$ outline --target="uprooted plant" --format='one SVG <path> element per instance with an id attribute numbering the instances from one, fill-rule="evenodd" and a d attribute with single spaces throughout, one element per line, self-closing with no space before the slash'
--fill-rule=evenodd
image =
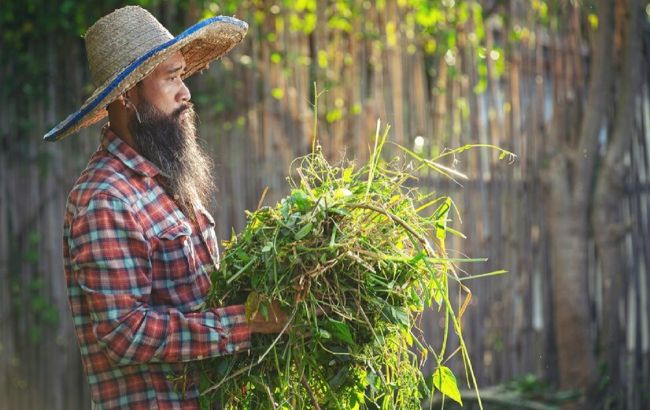
<path id="1" fill-rule="evenodd" d="M 269 301 L 277 301 L 288 314 L 289 323 L 278 336 L 255 336 L 250 352 L 202 361 L 200 367 L 203 408 L 208 408 L 217 401 L 226 409 L 280 409 L 284 408 L 349 409 L 357 408 L 420 409 L 422 398 L 431 396 L 436 389 L 457 402 L 461 402 L 454 375 L 444 363 L 450 356 L 458 353 L 462 359 L 469 383 L 479 392 L 462 334 L 461 317 L 472 295 L 457 273 L 458 264 L 480 259 L 450 258 L 445 249 L 446 234 L 462 235 L 449 225 L 455 206 L 450 196 L 421 193 L 414 185 L 419 171 L 427 167 L 452 178 L 462 174 L 439 163 L 440 158 L 463 151 L 470 145 L 446 152 L 430 161 L 402 147 L 410 160 L 396 158 L 386 162 L 380 157 L 388 135 L 388 127 L 380 137 L 379 127 L 369 161 L 359 168 L 352 164 L 332 166 L 316 146 L 309 155 L 296 159 L 291 168 L 291 194 L 272 207 L 263 207 L 248 213 L 246 229 L 226 244 L 220 268 L 212 275 L 213 286 L 207 304 L 213 307 L 243 303 L 249 316 L 257 312 L 267 315 Z M 420 339 L 415 319 L 424 308 L 433 305 L 444 318 L 444 332 L 436 347 Z M 432 379 L 427 382 L 420 371 L 421 363 L 431 353 L 438 365 Z M 450 299 L 449 282 L 454 280 L 462 291 L 461 302 L 455 309 Z M 460 345 L 450 354 L 447 349 L 449 330 L 456 333 Z M 513 154 L 494 147 L 501 152 L 500 158 Z"/>

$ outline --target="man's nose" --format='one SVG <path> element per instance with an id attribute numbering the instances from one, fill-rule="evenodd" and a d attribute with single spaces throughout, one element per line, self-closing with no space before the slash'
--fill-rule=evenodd
<path id="1" fill-rule="evenodd" d="M 184 82 L 184 81 L 181 82 L 182 86 L 181 89 L 178 95 L 180 102 L 186 102 L 190 101 L 191 97 L 191 94 L 189 89 Z"/>

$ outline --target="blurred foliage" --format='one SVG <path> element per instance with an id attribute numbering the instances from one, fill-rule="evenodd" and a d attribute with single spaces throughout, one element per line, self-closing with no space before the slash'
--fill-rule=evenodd
<path id="1" fill-rule="evenodd" d="M 505 384 L 505 389 L 510 392 L 517 394 L 521 399 L 544 403 L 551 405 L 560 405 L 580 398 L 580 392 L 568 390 L 558 390 L 532 373 L 528 373 L 510 381 Z"/>
<path id="2" fill-rule="evenodd" d="M 312 61 L 312 56 L 288 55 L 276 43 L 284 31 L 312 35 L 317 27 L 325 27 L 329 36 L 346 35 L 369 40 L 377 49 L 405 48 L 411 54 L 421 51 L 431 56 L 443 56 L 454 73 L 457 60 L 459 27 L 469 30 L 466 38 L 476 48 L 481 79 L 475 91 L 484 91 L 487 72 L 484 60 L 492 58 L 500 63 L 499 71 L 503 72 L 503 52 L 487 53 L 484 45 L 485 31 L 483 10 L 479 1 L 429 0 L 380 0 L 373 2 L 366 0 L 336 0 L 324 2 L 313 0 L 245 0 L 241 1 L 177 0 L 172 6 L 179 16 L 178 21 L 165 21 L 171 31 L 177 32 L 187 23 L 188 10 L 194 19 L 205 18 L 220 14 L 233 15 L 247 20 L 251 26 L 253 34 L 279 49 L 271 54 L 271 62 L 286 65 L 290 61 L 308 65 L 312 64 L 327 75 L 327 69 L 333 54 L 341 51 L 327 45 L 317 52 L 316 61 Z M 136 4 L 151 10 L 160 18 L 161 10 L 169 9 L 171 2 L 156 0 L 103 0 L 88 2 L 77 0 L 15 0 L 4 2 L 0 14 L 1 67 L 12 76 L 2 76 L 2 96 L 12 95 L 18 92 L 26 96 L 36 96 L 43 92 L 43 82 L 38 80 L 46 77 L 48 65 L 46 48 L 52 45 L 51 36 L 64 40 L 55 44 L 64 44 L 68 41 L 79 41 L 90 25 L 100 17 L 123 5 Z M 549 19 L 547 1 L 535 0 L 534 8 L 543 20 Z M 384 17 L 383 22 L 366 18 L 371 8 Z M 526 39 L 526 30 L 517 27 L 513 40 Z M 282 97 L 282 90 L 276 90 L 273 95 L 277 99 Z"/>
<path id="3" fill-rule="evenodd" d="M 13 97 L 17 94 L 26 97 L 37 97 L 43 93 L 48 72 L 50 55 L 47 51 L 47 47 L 56 46 L 80 39 L 92 23 L 115 8 L 130 4 L 137 4 L 147 8 L 153 6 L 158 1 L 150 0 L 127 1 L 113 0 L 102 0 L 90 2 L 75 0 L 12 0 L 3 2 L 0 12 L 0 68 L 3 74 L 1 80 L 1 97 Z M 61 40 L 53 42 L 52 37 Z M 188 1 L 180 1 L 179 6 L 183 3 Z"/>
<path id="4" fill-rule="evenodd" d="M 346 82 L 341 68 L 354 65 L 356 56 L 351 54 L 346 44 L 356 41 L 366 48 L 370 66 L 380 71 L 387 52 L 396 51 L 423 55 L 428 84 L 433 94 L 437 93 L 441 64 L 446 64 L 444 75 L 451 79 L 467 75 L 469 66 L 476 67 L 476 77 L 470 81 L 473 91 L 480 94 L 488 88 L 488 64 L 493 66 L 491 74 L 496 80 L 505 73 L 508 49 L 511 42 L 534 43 L 534 28 L 509 20 L 510 3 L 503 0 L 482 1 L 474 0 L 224 0 L 101 0 L 90 2 L 74 0 L 7 0 L 0 10 L 0 98 L 16 103 L 14 124 L 9 127 L 19 134 L 34 134 L 34 121 L 30 117 L 34 102 L 41 102 L 47 107 L 54 103 L 47 100 L 62 92 L 60 82 L 65 80 L 53 67 L 64 71 L 75 65 L 87 72 L 83 51 L 71 56 L 64 53 L 68 44 L 74 50 L 83 50 L 83 35 L 97 19 L 118 7 L 133 4 L 149 9 L 173 33 L 177 33 L 195 21 L 217 15 L 233 15 L 250 23 L 249 36 L 262 46 L 256 49 L 269 50 L 263 67 L 276 66 L 283 77 L 290 80 L 298 67 L 308 67 L 308 84 L 316 82 L 322 87 L 330 90 Z M 217 80 L 202 80 L 201 87 L 193 88 L 195 99 L 210 117 L 218 116 L 218 126 L 227 131 L 246 125 L 235 116 L 241 115 L 227 93 L 220 92 L 224 83 L 238 90 L 245 85 L 231 72 L 236 68 L 259 69 L 261 55 L 246 55 L 246 49 L 240 49 L 237 60 L 223 59 Z M 324 98 L 323 105 L 326 124 L 342 121 L 361 112 L 364 101 L 348 101 Z M 555 0 L 531 0 L 536 23 L 545 26 L 558 25 L 554 18 L 561 3 Z M 263 92 L 279 102 L 290 95 L 282 84 L 265 84 Z M 71 102 L 79 103 L 80 95 L 89 95 L 94 89 L 86 75 L 82 90 L 69 90 Z M 469 115 L 468 101 L 459 97 L 456 108 L 465 120 Z M 505 35 L 494 40 L 488 49 L 485 32 L 495 29 Z M 302 36 L 308 39 L 309 48 L 292 47 L 292 41 Z M 588 21 L 597 26 L 594 17 Z M 587 6 L 595 0 L 586 0 Z"/>
<path id="5" fill-rule="evenodd" d="M 18 316 L 21 322 L 29 324 L 21 329 L 25 332 L 25 339 L 34 344 L 38 344 L 44 341 L 43 336 L 47 328 L 56 328 L 59 324 L 59 311 L 51 299 L 46 276 L 39 271 L 39 263 L 40 259 L 39 248 L 41 240 L 38 231 L 31 231 L 23 235 L 19 235 L 12 243 L 12 247 L 8 264 L 9 292 L 13 314 Z M 21 267 L 28 267 L 33 274 L 26 278 L 19 274 Z"/>

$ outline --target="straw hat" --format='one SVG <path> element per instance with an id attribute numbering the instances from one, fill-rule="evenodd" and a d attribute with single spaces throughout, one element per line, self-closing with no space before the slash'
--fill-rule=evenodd
<path id="1" fill-rule="evenodd" d="M 247 23 L 231 17 L 219 16 L 204 20 L 188 28 L 175 38 L 148 11 L 136 6 L 128 6 L 116 10 L 98 20 L 85 34 L 85 43 L 91 76 L 96 89 L 77 111 L 70 115 L 45 135 L 44 141 L 57 141 L 95 123 L 107 115 L 106 106 L 143 79 L 170 56 L 179 50 L 183 54 L 186 64 L 183 79 L 208 67 L 209 63 L 227 53 L 244 38 L 248 27 Z"/>

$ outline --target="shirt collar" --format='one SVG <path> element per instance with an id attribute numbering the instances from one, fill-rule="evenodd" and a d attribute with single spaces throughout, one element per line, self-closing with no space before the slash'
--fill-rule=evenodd
<path id="1" fill-rule="evenodd" d="M 126 166 L 135 172 L 152 178 L 159 174 L 160 172 L 159 168 L 147 159 L 141 155 L 125 142 L 116 134 L 110 129 L 107 123 L 102 129 L 101 145 L 110 153 L 116 157 Z"/>

